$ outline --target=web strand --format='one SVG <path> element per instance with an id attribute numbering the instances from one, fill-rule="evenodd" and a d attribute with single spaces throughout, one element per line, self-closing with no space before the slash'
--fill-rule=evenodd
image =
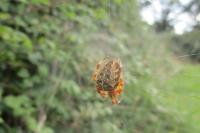
<path id="1" fill-rule="evenodd" d="M 195 53 L 184 55 L 178 56 L 178 58 L 183 58 L 192 56 L 196 55 L 200 55 L 200 51 L 199 53 Z"/>

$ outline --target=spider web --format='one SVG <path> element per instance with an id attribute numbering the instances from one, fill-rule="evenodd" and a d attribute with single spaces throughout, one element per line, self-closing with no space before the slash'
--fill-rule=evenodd
<path id="1" fill-rule="evenodd" d="M 195 53 L 183 55 L 177 56 L 179 58 L 183 58 L 192 56 L 196 55 L 200 55 L 200 51 L 199 53 Z"/>
<path id="2" fill-rule="evenodd" d="M 177 58 L 186 58 L 191 57 L 196 55 L 200 55 L 200 52 L 196 52 L 198 53 L 184 54 L 186 55 L 180 55 L 174 56 Z M 106 5 L 107 15 L 109 17 L 111 17 L 111 0 L 107 0 L 107 7 Z M 118 97 L 119 101 L 121 102 L 123 98 L 123 93 L 119 96 Z M 189 76 L 200 77 L 200 75 L 183 75 L 185 76 Z"/>

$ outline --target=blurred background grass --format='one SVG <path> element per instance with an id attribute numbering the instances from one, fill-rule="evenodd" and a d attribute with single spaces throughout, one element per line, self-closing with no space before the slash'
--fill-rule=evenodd
<path id="1" fill-rule="evenodd" d="M 0 133 L 77 133 L 81 132 L 86 133 L 98 133 L 102 132 L 109 133 L 115 132 L 134 133 L 198 133 L 200 129 L 199 113 L 200 109 L 199 86 L 199 61 L 200 57 L 198 54 L 192 55 L 200 52 L 199 36 L 199 21 L 196 21 L 190 31 L 185 31 L 181 36 L 174 33 L 172 21 L 169 17 L 173 10 L 171 9 L 174 5 L 178 5 L 183 8 L 182 12 L 192 13 L 198 17 L 200 4 L 197 0 L 191 0 L 186 6 L 181 4 L 180 0 L 170 0 L 166 3 L 162 3 L 168 8 L 163 8 L 161 19 L 156 19 L 154 23 L 150 25 L 143 21 L 140 14 L 142 10 L 151 6 L 152 2 L 147 0 L 75 0 L 0 0 Z M 118 106 L 113 106 L 110 100 L 101 98 L 96 92 L 95 85 L 91 79 L 92 74 L 97 61 L 108 55 L 114 56 L 122 59 L 125 83 L 124 92 L 121 97 L 121 102 Z M 179 55 L 188 55 L 183 58 Z"/>

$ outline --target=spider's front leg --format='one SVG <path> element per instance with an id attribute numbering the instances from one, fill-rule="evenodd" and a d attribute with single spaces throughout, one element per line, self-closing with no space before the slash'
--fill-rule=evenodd
<path id="1" fill-rule="evenodd" d="M 116 95 L 121 95 L 121 94 L 123 90 L 123 86 L 124 84 L 122 79 L 120 79 L 116 89 L 112 91 L 111 90 L 111 94 Z"/>
<path id="2" fill-rule="evenodd" d="M 120 99 L 119 101 L 116 95 L 110 95 L 111 99 L 112 99 L 112 103 L 113 105 L 118 104 L 120 103 Z"/>
<path id="3" fill-rule="evenodd" d="M 109 92 L 109 96 L 110 96 L 112 100 L 112 104 L 119 104 L 120 102 L 117 97 L 118 96 L 122 93 L 123 87 L 123 81 L 121 78 L 118 84 L 117 88 Z"/>
<path id="4" fill-rule="evenodd" d="M 121 94 L 121 90 L 118 89 L 118 88 L 109 92 L 109 96 L 110 96 L 112 100 L 112 104 L 119 104 L 120 103 L 120 99 L 119 101 L 117 96 L 120 94 Z"/>
<path id="5" fill-rule="evenodd" d="M 100 65 L 100 64 L 99 62 L 96 66 L 95 70 L 92 76 L 92 78 L 95 82 L 97 79 L 97 70 L 99 69 Z"/>
<path id="6" fill-rule="evenodd" d="M 92 76 L 92 80 L 96 81 L 97 76 L 95 72 Z"/>
<path id="7" fill-rule="evenodd" d="M 99 96 L 106 97 L 106 95 L 107 93 L 101 88 L 97 86 L 96 85 L 97 92 L 101 95 Z"/>

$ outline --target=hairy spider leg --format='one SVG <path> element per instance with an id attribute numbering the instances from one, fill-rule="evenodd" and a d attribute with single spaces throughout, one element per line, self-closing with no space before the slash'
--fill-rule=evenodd
<path id="1" fill-rule="evenodd" d="M 119 96 L 122 92 L 123 88 L 123 84 L 124 84 L 122 79 L 121 78 L 118 84 L 117 88 L 111 91 L 109 91 L 109 96 L 110 96 L 112 100 L 112 104 L 118 104 L 121 102 L 119 101 L 117 96 Z"/>
<path id="2" fill-rule="evenodd" d="M 104 92 L 104 89 L 100 88 L 101 87 L 96 86 L 97 92 L 101 95 L 99 96 L 106 97 L 107 94 L 105 90 Z"/>
<path id="3" fill-rule="evenodd" d="M 95 74 L 92 75 L 92 80 L 96 81 L 96 79 L 97 75 Z"/>

